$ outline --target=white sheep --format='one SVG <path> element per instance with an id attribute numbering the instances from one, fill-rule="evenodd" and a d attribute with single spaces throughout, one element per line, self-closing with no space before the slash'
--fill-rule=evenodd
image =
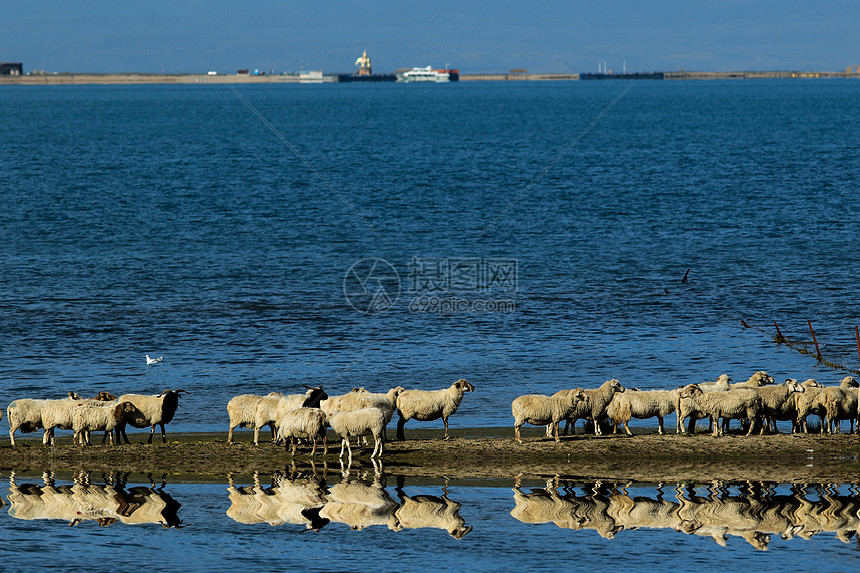
<path id="1" fill-rule="evenodd" d="M 386 441 L 387 425 L 393 417 L 399 395 L 405 390 L 401 385 L 390 389 L 387 393 L 372 393 L 362 388 L 354 388 L 351 392 L 324 400 L 319 404 L 328 417 L 338 412 L 352 411 L 369 407 L 376 407 L 382 409 L 385 414 L 385 421 L 386 427 L 383 434 Z"/>
<path id="2" fill-rule="evenodd" d="M 827 387 L 824 391 L 824 397 L 826 417 L 825 422 L 828 432 L 841 433 L 840 421 L 844 419 L 850 420 L 850 433 L 854 433 L 854 424 L 858 417 L 858 384 L 853 377 L 849 376 L 842 379 L 839 387 Z"/>
<path id="3" fill-rule="evenodd" d="M 413 418 L 420 421 L 431 421 L 442 418 L 445 430 L 444 437 L 448 439 L 448 418 L 455 413 L 463 398 L 465 392 L 474 392 L 474 386 L 463 378 L 453 383 L 449 388 L 432 391 L 428 391 L 413 389 L 403 391 L 398 397 L 396 406 L 399 416 L 397 427 L 397 438 L 401 441 L 405 440 L 403 429 L 406 421 Z"/>
<path id="4" fill-rule="evenodd" d="M 156 425 L 160 426 L 163 443 L 166 443 L 165 429 L 164 425 L 172 421 L 178 406 L 178 401 L 181 393 L 188 393 L 182 389 L 167 390 L 157 395 L 126 394 L 119 397 L 116 402 L 133 402 L 136 411 L 127 416 L 124 423 L 117 425 L 116 430 L 124 439 L 126 443 L 130 443 L 125 432 L 126 423 L 138 428 L 150 427 L 151 429 L 147 443 L 151 444 Z"/>
<path id="5" fill-rule="evenodd" d="M 688 433 L 694 433 L 696 421 L 699 419 L 696 412 L 686 412 L 684 406 L 681 402 L 680 394 L 684 387 L 682 386 L 673 391 L 675 394 L 675 403 L 677 419 L 676 422 L 676 433 L 680 434 L 683 429 L 683 420 L 689 418 L 688 425 Z M 729 391 L 732 388 L 730 384 L 732 380 L 727 374 L 722 374 L 714 382 L 698 383 L 697 385 L 704 393 Z M 709 427 L 709 431 L 714 428 Z"/>
<path id="6" fill-rule="evenodd" d="M 764 386 L 750 388 L 762 398 L 763 414 L 765 418 L 765 427 L 772 428 L 777 434 L 776 420 L 782 416 L 790 404 L 794 403 L 793 395 L 796 393 L 804 393 L 807 388 L 794 379 L 787 379 L 784 384 L 773 386 Z"/>
<path id="7" fill-rule="evenodd" d="M 343 458 L 344 447 L 348 448 L 350 461 L 352 457 L 352 451 L 349 441 L 351 437 L 358 437 L 366 435 L 373 435 L 375 443 L 371 458 L 380 458 L 383 450 L 383 430 L 385 426 L 385 414 L 380 408 L 370 407 L 353 411 L 336 413 L 330 417 L 328 421 L 333 430 L 341 439 L 341 448 L 340 457 Z"/>
<path id="8" fill-rule="evenodd" d="M 559 396 L 531 395 L 520 396 L 511 403 L 512 414 L 515 420 L 515 438 L 518 443 L 522 443 L 520 428 L 526 423 L 534 425 L 544 425 L 551 424 L 553 429 L 555 442 L 559 442 L 558 430 L 559 422 L 567 418 L 579 402 L 587 402 L 587 398 L 581 389 L 577 389 L 572 393 Z"/>
<path id="9" fill-rule="evenodd" d="M 618 380 L 613 379 L 605 382 L 598 388 L 583 390 L 588 399 L 588 407 L 585 413 L 587 417 L 591 419 L 594 424 L 596 435 L 602 435 L 602 431 L 600 428 L 600 422 L 605 416 L 607 407 L 611 401 L 615 393 L 625 392 L 623 387 Z M 568 426 L 573 426 L 575 432 L 575 424 L 579 417 L 575 418 L 573 414 L 566 418 L 566 434 Z M 575 390 L 562 390 L 554 394 L 554 396 L 559 396 L 577 391 Z"/>
<path id="10" fill-rule="evenodd" d="M 631 418 L 646 419 L 654 417 L 658 417 L 658 434 L 664 435 L 664 417 L 676 411 L 676 400 L 677 392 L 669 390 L 651 390 L 647 391 L 630 391 L 615 394 L 606 410 L 606 414 L 613 423 L 613 434 L 617 433 L 618 424 L 623 424 L 627 434 L 632 435 L 628 425 Z"/>
<path id="11" fill-rule="evenodd" d="M 123 402 L 99 402 L 79 404 L 74 407 L 72 415 L 72 428 L 74 432 L 73 443 L 79 445 L 90 444 L 90 433 L 96 431 L 108 432 L 110 436 L 110 443 L 114 445 L 113 430 L 135 414 L 136 408 L 132 402 L 127 401 Z"/>
<path id="12" fill-rule="evenodd" d="M 12 401 L 7 408 L 7 418 L 10 429 L 9 434 L 12 447 L 16 445 L 14 433 L 19 430 L 23 433 L 32 433 L 43 427 L 41 416 L 42 405 L 46 400 L 25 398 Z"/>
<path id="13" fill-rule="evenodd" d="M 311 456 L 315 454 L 318 440 L 321 436 L 324 446 L 324 454 L 328 454 L 328 447 L 326 433 L 326 416 L 320 408 L 301 407 L 300 408 L 285 412 L 277 420 L 278 433 L 277 437 L 279 442 L 283 440 L 286 448 L 286 439 L 290 438 L 292 450 L 291 455 L 295 456 L 296 450 L 296 438 L 305 438 L 313 441 Z"/>
<path id="14" fill-rule="evenodd" d="M 306 386 L 307 390 L 302 394 L 296 394 L 284 395 L 274 392 L 260 398 L 255 405 L 253 425 L 254 431 L 254 444 L 259 446 L 259 432 L 266 424 L 271 428 L 273 441 L 275 441 L 275 435 L 277 431 L 277 421 L 284 413 L 303 407 L 318 407 L 320 401 L 326 399 L 327 395 L 321 386 L 315 387 Z"/>
<path id="15" fill-rule="evenodd" d="M 99 404 L 116 400 L 116 397 L 109 392 L 103 391 L 91 399 L 81 399 L 75 392 L 69 392 L 69 399 L 55 400 L 47 400 L 43 403 L 41 411 L 42 424 L 44 429 L 43 444 L 55 445 L 55 429 L 73 430 L 73 411 L 79 404 Z"/>
<path id="16" fill-rule="evenodd" d="M 734 419 L 746 417 L 751 421 L 750 426 L 746 435 L 750 435 L 761 417 L 763 409 L 761 397 L 751 389 L 741 389 L 725 392 L 714 392 L 706 393 L 696 384 L 685 386 L 680 393 L 682 404 L 687 401 L 690 406 L 685 406 L 687 413 L 700 413 L 709 418 L 714 426 L 713 435 L 718 436 L 724 432 L 719 424 L 720 419 Z M 763 432 L 763 424 L 760 432 Z"/>
<path id="17" fill-rule="evenodd" d="M 227 408 L 229 419 L 228 443 L 233 444 L 233 433 L 236 428 L 254 427 L 256 415 L 256 405 L 263 396 L 252 394 L 245 394 L 231 398 L 227 404 Z M 272 392 L 267 396 L 283 396 L 280 393 Z"/>

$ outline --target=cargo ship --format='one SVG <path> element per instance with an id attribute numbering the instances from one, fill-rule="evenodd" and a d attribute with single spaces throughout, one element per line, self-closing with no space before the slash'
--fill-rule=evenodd
<path id="1" fill-rule="evenodd" d="M 446 82 L 459 80 L 459 69 L 434 69 L 430 66 L 422 68 L 418 67 L 407 70 L 399 70 L 395 73 L 397 81 L 412 82 Z"/>

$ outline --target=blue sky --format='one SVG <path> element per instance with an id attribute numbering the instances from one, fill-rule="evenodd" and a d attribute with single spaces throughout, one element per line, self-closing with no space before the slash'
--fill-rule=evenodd
<path id="1" fill-rule="evenodd" d="M 332 72 L 353 71 L 355 58 L 366 48 L 378 73 L 412 66 L 458 67 L 463 73 L 500 72 L 523 67 L 534 73 L 597 71 L 598 63 L 605 61 L 609 69 L 634 71 L 673 70 L 840 70 L 860 63 L 860 5 L 856 1 L 814 2 L 786 0 L 700 2 L 668 0 L 642 1 L 603 0 L 599 2 L 532 0 L 527 2 L 451 0 L 385 2 L 236 0 L 123 0 L 75 2 L 52 0 L 0 0 L 4 22 L 0 36 L 0 61 L 23 61 L 26 71 L 127 72 L 197 73 L 212 70 L 231 73 L 240 68 L 272 69 L 277 72 L 316 69 Z"/>

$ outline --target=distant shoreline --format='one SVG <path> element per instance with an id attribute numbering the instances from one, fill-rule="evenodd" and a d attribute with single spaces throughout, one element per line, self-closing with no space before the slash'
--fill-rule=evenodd
<path id="1" fill-rule="evenodd" d="M 119 73 L 121 74 L 63 73 L 13 76 L 0 76 L 0 85 L 123 85 L 146 84 L 247 84 L 315 83 L 297 75 L 179 74 Z M 794 79 L 843 78 L 860 79 L 860 72 L 814 71 L 751 71 L 717 72 L 675 71 L 671 72 L 654 72 L 661 74 L 663 80 L 708 80 L 731 79 Z M 490 73 L 486 74 L 460 74 L 460 81 L 580 81 L 580 74 L 567 74 Z M 634 74 L 589 74 L 591 80 L 630 80 Z"/>

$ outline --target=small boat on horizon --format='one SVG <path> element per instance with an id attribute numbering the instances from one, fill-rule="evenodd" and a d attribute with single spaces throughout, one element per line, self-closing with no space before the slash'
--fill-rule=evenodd
<path id="1" fill-rule="evenodd" d="M 417 67 L 406 70 L 399 70 L 394 73 L 398 81 L 409 82 L 446 82 L 459 80 L 459 69 L 433 69 L 431 65 L 425 67 Z"/>

